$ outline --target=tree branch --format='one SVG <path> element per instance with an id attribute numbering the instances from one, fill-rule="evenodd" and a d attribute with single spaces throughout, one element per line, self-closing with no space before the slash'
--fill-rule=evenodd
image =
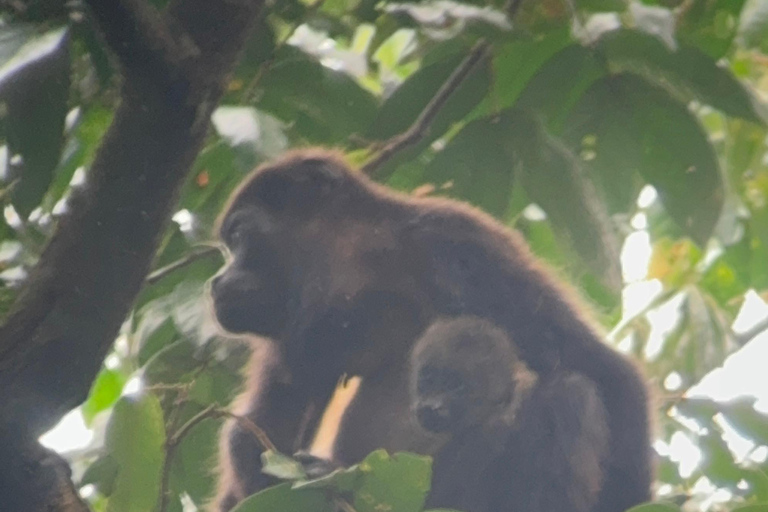
<path id="1" fill-rule="evenodd" d="M 161 88 L 167 90 L 172 89 L 172 84 L 180 77 L 181 65 L 184 60 L 195 56 L 199 51 L 188 37 L 183 34 L 176 38 L 172 36 L 167 25 L 157 10 L 144 0 L 85 0 L 93 16 L 102 29 L 104 38 L 119 60 L 127 83 L 140 88 L 144 86 Z"/>
<path id="2" fill-rule="evenodd" d="M 415 121 L 406 131 L 392 137 L 380 145 L 381 148 L 374 157 L 362 166 L 361 170 L 364 174 L 381 179 L 387 177 L 380 174 L 381 167 L 390 160 L 398 153 L 416 144 L 426 136 L 432 123 L 437 115 L 451 96 L 471 73 L 476 66 L 487 56 L 491 48 L 491 44 L 482 39 L 473 46 L 470 52 L 448 78 L 425 107 Z M 513 21 L 524 0 L 507 0 L 504 9 L 510 21 Z"/>
<path id="3" fill-rule="evenodd" d="M 166 448 L 165 459 L 162 471 L 161 484 L 157 512 L 165 512 L 167 507 L 171 465 L 177 449 L 183 439 L 193 428 L 206 419 L 213 419 L 225 417 L 234 419 L 242 427 L 253 435 L 255 439 L 259 442 L 263 449 L 277 452 L 276 448 L 264 431 L 249 419 L 235 414 L 225 409 L 219 408 L 213 403 L 191 418 L 166 440 Z"/>
<path id="4" fill-rule="evenodd" d="M 744 345 L 759 335 L 767 331 L 768 331 L 768 317 L 766 317 L 751 328 L 744 332 L 739 334 L 735 334 L 735 339 L 740 346 Z"/>
<path id="5" fill-rule="evenodd" d="M 206 419 L 218 417 L 218 415 L 215 404 L 212 404 L 191 418 L 166 440 L 165 458 L 162 470 L 160 493 L 159 491 L 157 510 L 159 512 L 165 512 L 168 503 L 169 491 L 169 485 L 172 462 L 179 445 L 186 435 L 197 425 Z"/>
<path id="6" fill-rule="evenodd" d="M 361 172 L 374 177 L 383 165 L 399 152 L 416 144 L 425 137 L 432 122 L 451 96 L 471 73 L 477 64 L 483 60 L 490 49 L 490 45 L 482 39 L 475 45 L 467 56 L 452 73 L 425 107 L 411 126 L 404 132 L 395 136 L 384 142 L 377 155 L 370 160 L 361 168 Z"/>
<path id="7" fill-rule="evenodd" d="M 194 250 L 182 258 L 156 270 L 149 274 L 146 279 L 146 284 L 149 285 L 155 284 L 166 276 L 199 260 L 217 254 L 222 253 L 218 246 L 205 246 Z"/>
<path id="8" fill-rule="evenodd" d="M 163 19 L 141 0 L 88 0 L 125 72 L 122 101 L 92 163 L 84 186 L 71 195 L 68 214 L 62 217 L 51 240 L 38 261 L 0 331 L 0 441 L 26 470 L 17 472 L 0 466 L 0 482 L 14 495 L 2 497 L 22 503 L 40 501 L 39 474 L 20 447 L 25 439 L 35 439 L 85 398 L 120 327 L 144 281 L 162 233 L 175 206 L 176 198 L 207 133 L 210 116 L 222 95 L 227 78 L 261 10 L 262 0 L 172 0 Z M 39 510 L 58 512 L 78 510 L 74 505 L 50 502 Z M 177 87 L 179 77 L 165 77 L 181 59 L 184 87 Z M 177 41 L 188 39 L 198 52 L 188 58 Z M 177 40 L 170 35 L 186 34 Z"/>

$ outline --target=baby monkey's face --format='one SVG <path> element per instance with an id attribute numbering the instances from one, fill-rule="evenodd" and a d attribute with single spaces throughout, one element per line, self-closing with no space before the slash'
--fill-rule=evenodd
<path id="1" fill-rule="evenodd" d="M 434 432 L 458 432 L 471 427 L 484 424 L 491 415 L 501 414 L 512 401 L 515 389 L 514 368 L 516 358 L 507 335 L 487 321 L 473 317 L 459 317 L 451 320 L 439 320 L 430 326 L 415 345 L 411 359 L 411 404 L 416 420 L 424 429 Z"/>

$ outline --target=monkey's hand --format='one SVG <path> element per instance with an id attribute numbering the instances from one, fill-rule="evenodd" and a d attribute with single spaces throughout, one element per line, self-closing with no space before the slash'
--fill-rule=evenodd
<path id="1" fill-rule="evenodd" d="M 303 450 L 295 453 L 293 458 L 301 464 L 309 479 L 315 479 L 323 477 L 343 466 L 332 460 L 315 456 L 308 452 Z"/>

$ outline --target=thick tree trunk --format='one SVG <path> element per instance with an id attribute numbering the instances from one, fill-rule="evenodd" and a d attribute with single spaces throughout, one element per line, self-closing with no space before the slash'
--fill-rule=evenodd
<path id="1" fill-rule="evenodd" d="M 87 509 L 77 498 L 64 465 L 37 444 L 36 438 L 84 399 L 148 271 L 161 234 L 175 205 L 176 196 L 206 136 L 210 115 L 221 96 L 226 80 L 261 8 L 261 0 L 176 0 L 162 15 L 142 0 L 89 0 L 92 12 L 123 68 L 124 81 L 122 102 L 89 171 L 86 186 L 71 198 L 69 213 L 63 217 L 0 334 L 0 493 L 3 510 L 81 512 Z"/>

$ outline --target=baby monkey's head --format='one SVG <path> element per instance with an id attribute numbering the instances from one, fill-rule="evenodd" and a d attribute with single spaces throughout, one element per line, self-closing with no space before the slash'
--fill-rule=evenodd
<path id="1" fill-rule="evenodd" d="M 509 413 L 521 384 L 534 378 L 523 362 L 519 360 L 512 342 L 506 333 L 487 320 L 469 316 L 463 316 L 458 318 L 437 320 L 424 333 L 416 343 L 411 355 L 410 393 L 412 409 L 418 422 L 424 429 L 434 432 L 459 432 L 471 427 L 487 424 L 494 415 L 505 415 Z"/>

